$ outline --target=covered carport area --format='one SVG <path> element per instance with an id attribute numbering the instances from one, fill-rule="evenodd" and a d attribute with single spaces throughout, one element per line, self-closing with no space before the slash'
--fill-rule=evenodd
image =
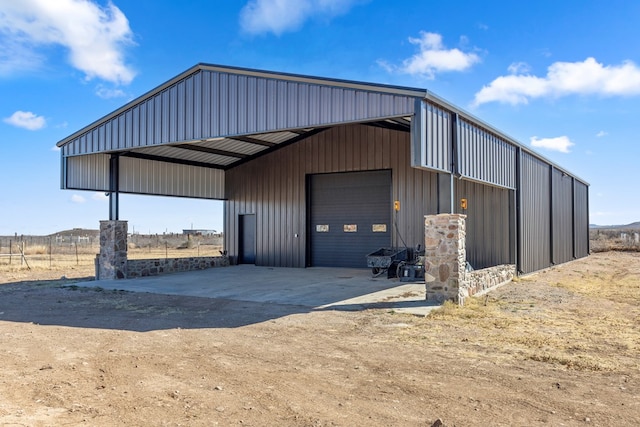
<path id="1" fill-rule="evenodd" d="M 300 267 L 312 266 L 312 256 L 324 249 L 325 253 L 343 251 L 337 259 L 346 259 L 352 246 L 359 248 L 358 263 L 364 263 L 364 254 L 375 251 L 380 246 L 362 248 L 367 239 L 376 238 L 387 246 L 393 244 L 396 232 L 391 223 L 391 169 L 409 169 L 408 138 L 417 101 L 426 94 L 423 90 L 327 79 L 203 64 L 199 64 L 59 142 L 61 154 L 61 188 L 66 189 L 98 191 L 109 194 L 109 222 L 104 224 L 106 240 L 115 242 L 108 250 L 109 267 L 99 274 L 100 278 L 127 278 L 125 254 L 127 225 L 120 217 L 120 194 L 155 195 L 225 201 L 224 248 L 231 261 L 262 265 Z M 311 209 L 307 209 L 305 179 L 309 174 L 297 168 L 301 175 L 272 182 L 254 177 L 244 169 L 258 167 L 277 171 L 286 169 L 294 171 L 297 162 L 273 161 L 273 155 L 288 147 L 297 147 L 333 129 L 351 126 L 394 132 L 402 135 L 402 159 L 381 154 L 378 142 L 370 163 L 358 165 L 354 156 L 341 168 L 345 171 L 362 173 L 378 169 L 387 170 L 387 177 L 381 189 L 386 202 L 380 204 L 381 215 L 364 218 L 374 224 L 357 228 L 353 219 L 339 218 L 345 224 L 353 222 L 350 245 L 332 245 L 330 251 L 312 239 L 318 229 L 311 224 Z M 404 210 L 398 214 L 401 225 L 409 215 L 419 244 L 423 239 L 421 222 L 424 212 Z M 344 156 L 336 150 L 333 156 L 344 164 Z M 394 140 L 384 149 L 396 153 Z M 342 230 L 342 226 L 329 228 L 327 235 Z M 279 195 L 284 188 L 291 188 L 292 195 Z M 317 261 L 315 265 L 341 265 Z M 373 139 L 364 145 L 375 148 Z M 263 194 L 274 194 L 270 201 Z M 336 139 L 332 144 L 346 145 Z M 342 213 L 349 212 L 338 205 Z M 396 166 L 388 164 L 391 158 Z"/>
<path id="2" fill-rule="evenodd" d="M 295 307 L 294 312 L 306 312 L 316 310 L 338 310 L 353 311 L 369 309 L 383 309 L 400 313 L 424 316 L 440 305 L 425 299 L 425 283 L 406 283 L 381 277 L 372 277 L 369 270 L 345 268 L 335 268 L 315 267 L 304 269 L 296 269 L 281 267 L 261 267 L 253 265 L 239 265 L 222 268 L 191 271 L 182 273 L 121 280 L 100 280 L 99 285 L 102 289 L 184 296 L 269 304 Z M 85 287 L 96 287 L 96 281 L 75 283 L 75 285 Z"/>

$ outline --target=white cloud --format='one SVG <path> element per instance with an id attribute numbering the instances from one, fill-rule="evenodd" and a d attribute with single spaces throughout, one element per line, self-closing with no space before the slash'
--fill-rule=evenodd
<path id="1" fill-rule="evenodd" d="M 545 97 L 558 97 L 571 95 L 629 96 L 640 94 L 640 68 L 630 61 L 626 61 L 619 65 L 604 66 L 593 58 L 588 58 L 582 62 L 557 62 L 548 67 L 547 76 L 539 77 L 529 74 L 528 70 L 523 70 L 519 73 L 506 76 L 500 76 L 476 93 L 474 106 L 493 101 L 512 104 L 527 104 L 530 99 Z M 509 71 L 519 71 L 510 66 Z"/>
<path id="2" fill-rule="evenodd" d="M 527 63 L 523 62 L 516 62 L 518 63 L 513 63 L 509 65 L 508 70 L 511 74 L 522 74 L 529 73 L 531 69 L 529 65 Z"/>
<path id="3" fill-rule="evenodd" d="M 43 60 L 42 55 L 37 51 L 38 47 L 56 45 L 68 48 L 70 64 L 85 73 L 87 79 L 97 78 L 119 84 L 129 84 L 135 76 L 135 72 L 124 62 L 124 51 L 126 46 L 132 44 L 132 33 L 126 16 L 111 1 L 104 7 L 89 0 L 0 0 L 0 70 L 3 74 L 38 68 Z"/>
<path id="4" fill-rule="evenodd" d="M 58 152 L 60 151 L 60 147 L 57 146 L 57 145 L 53 145 L 55 146 L 51 147 L 51 151 Z"/>
<path id="5" fill-rule="evenodd" d="M 609 134 L 607 133 L 609 132 L 603 131 L 599 131 L 596 135 L 596 137 L 603 137 Z"/>
<path id="6" fill-rule="evenodd" d="M 4 122 L 12 125 L 18 127 L 30 130 L 38 130 L 42 128 L 46 125 L 46 119 L 31 112 L 19 111 L 15 111 L 10 117 L 3 119 Z"/>
<path id="7" fill-rule="evenodd" d="M 102 85 L 98 85 L 96 88 L 96 95 L 103 99 L 107 99 L 118 98 L 128 96 L 123 90 L 119 89 L 112 88 L 108 88 Z"/>
<path id="8" fill-rule="evenodd" d="M 433 79 L 436 73 L 456 71 L 463 71 L 469 68 L 474 64 L 480 61 L 480 57 L 474 53 L 466 53 L 456 48 L 450 49 L 446 49 L 442 42 L 442 37 L 440 34 L 427 32 L 420 32 L 420 38 L 409 38 L 409 43 L 419 46 L 419 52 L 403 61 L 401 66 L 394 66 L 382 61 L 377 62 L 389 72 L 396 71 L 403 73 L 425 77 L 429 79 Z M 464 44 L 466 39 L 463 36 L 461 40 Z"/>
<path id="9" fill-rule="evenodd" d="M 24 47 L 22 43 L 18 40 L 13 40 L 3 34 L 2 19 L 2 13 L 0 13 L 0 75 L 5 76 L 13 74 L 19 71 L 38 69 L 43 61 L 43 57 L 37 53 L 29 49 Z M 0 1 L 0 9 L 2 4 Z"/>
<path id="10" fill-rule="evenodd" d="M 77 203 L 80 204 L 85 203 L 86 199 L 82 196 L 75 194 L 73 194 L 70 199 L 73 203 Z"/>
<path id="11" fill-rule="evenodd" d="M 98 201 L 107 201 L 109 200 L 109 196 L 102 192 L 97 192 L 92 195 L 92 199 Z"/>
<path id="12" fill-rule="evenodd" d="M 530 142 L 532 146 L 549 150 L 562 152 L 565 153 L 569 153 L 572 146 L 575 145 L 567 136 L 563 136 L 552 138 L 539 138 L 534 136 L 530 138 Z"/>
<path id="13" fill-rule="evenodd" d="M 271 32 L 277 35 L 300 28 L 305 21 L 312 16 L 317 15 L 331 18 L 338 15 L 346 13 L 357 0 L 250 0 L 242 9 L 240 15 L 240 24 L 243 31 L 252 34 L 258 34 Z"/>

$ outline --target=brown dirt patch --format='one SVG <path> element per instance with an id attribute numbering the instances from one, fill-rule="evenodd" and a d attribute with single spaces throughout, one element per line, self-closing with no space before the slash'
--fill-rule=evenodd
<path id="1" fill-rule="evenodd" d="M 350 426 L 430 425 L 439 417 L 448 426 L 489 425 L 640 425 L 640 330 L 640 254 L 606 252 L 525 277 L 461 308 L 449 305 L 425 319 L 377 309 L 359 312 L 307 311 L 299 307 L 77 288 L 67 281 L 43 281 L 44 277 L 15 279 L 0 276 L 0 325 L 0 426 L 21 425 L 39 426 L 54 425 L 231 425 Z"/>

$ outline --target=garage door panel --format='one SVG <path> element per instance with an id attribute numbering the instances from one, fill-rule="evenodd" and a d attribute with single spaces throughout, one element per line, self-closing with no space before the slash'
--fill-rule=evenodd
<path id="1" fill-rule="evenodd" d="M 319 175 L 312 176 L 310 189 L 311 195 L 311 234 L 311 266 L 366 267 L 366 255 L 382 247 L 389 247 L 391 240 L 391 171 L 368 171 Z"/>

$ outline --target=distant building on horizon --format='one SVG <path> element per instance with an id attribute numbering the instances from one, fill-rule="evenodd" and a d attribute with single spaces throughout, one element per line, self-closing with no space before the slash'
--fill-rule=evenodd
<path id="1" fill-rule="evenodd" d="M 219 234 L 216 230 L 198 229 L 183 229 L 183 234 L 185 235 L 200 236 L 214 236 Z"/>

